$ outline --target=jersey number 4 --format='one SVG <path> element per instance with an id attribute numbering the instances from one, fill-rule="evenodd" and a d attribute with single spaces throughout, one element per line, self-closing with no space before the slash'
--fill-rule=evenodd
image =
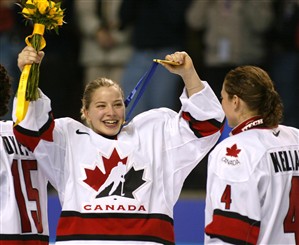
<path id="1" fill-rule="evenodd" d="M 231 201 L 232 203 L 231 196 L 231 185 L 227 185 L 221 197 L 221 202 L 224 203 L 225 203 L 225 209 L 230 209 Z"/>
<path id="2" fill-rule="evenodd" d="M 28 194 L 27 195 L 28 200 L 36 203 L 36 210 L 31 210 L 30 212 L 38 233 L 42 233 L 43 231 L 41 211 L 38 190 L 32 186 L 31 177 L 30 171 L 37 171 L 37 162 L 34 160 L 22 160 L 20 165 L 19 165 L 17 160 L 13 160 L 13 163 L 11 168 L 14 181 L 14 185 L 15 193 L 16 198 L 19 209 L 20 217 L 21 221 L 22 233 L 27 233 L 32 232 L 31 222 L 29 217 L 25 199 L 24 194 Z M 26 193 L 22 193 L 22 187 L 21 183 L 25 183 L 25 189 Z M 22 171 L 19 171 L 19 167 L 21 165 Z M 20 172 L 21 172 L 23 176 L 20 176 Z"/>
<path id="3" fill-rule="evenodd" d="M 299 244 L 299 176 L 292 178 L 291 189 L 289 196 L 289 209 L 284 221 L 284 232 L 287 233 L 295 233 L 295 236 L 296 244 Z"/>

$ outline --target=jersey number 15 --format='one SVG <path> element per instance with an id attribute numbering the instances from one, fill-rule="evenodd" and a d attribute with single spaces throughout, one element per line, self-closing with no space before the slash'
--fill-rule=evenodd
<path id="1" fill-rule="evenodd" d="M 21 164 L 19 165 L 17 160 L 13 160 L 13 163 L 11 168 L 14 182 L 15 195 L 19 209 L 20 217 L 21 221 L 22 233 L 28 233 L 32 232 L 31 222 L 29 217 L 27 208 L 25 198 L 28 198 L 28 201 L 32 201 L 36 203 L 36 210 L 31 210 L 30 213 L 39 234 L 43 232 L 42 217 L 40 205 L 39 194 L 38 190 L 32 186 L 31 177 L 31 171 L 37 171 L 37 160 L 21 160 Z M 24 183 L 26 191 L 26 193 L 22 193 L 22 184 L 20 183 Z M 18 170 L 20 166 L 22 167 L 22 171 Z M 27 193 L 27 197 L 23 195 Z M 20 173 L 22 173 L 23 176 L 20 176 Z"/>

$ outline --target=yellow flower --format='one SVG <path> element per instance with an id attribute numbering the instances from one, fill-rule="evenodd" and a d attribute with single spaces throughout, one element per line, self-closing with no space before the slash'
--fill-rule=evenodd
<path id="1" fill-rule="evenodd" d="M 57 21 L 57 25 L 59 26 L 63 25 L 63 16 L 60 16 L 56 17 L 53 19 Z"/>
<path id="2" fill-rule="evenodd" d="M 36 0 L 35 3 L 36 1 L 36 5 L 39 11 L 42 15 L 46 13 L 46 11 L 49 6 L 49 4 L 48 0 Z"/>
<path id="3" fill-rule="evenodd" d="M 22 13 L 23 14 L 25 18 L 30 19 L 30 16 L 34 15 L 36 11 L 36 9 L 23 8 Z"/>
<path id="4" fill-rule="evenodd" d="M 51 7 L 49 11 L 49 15 L 52 16 L 56 14 L 57 14 L 58 11 L 56 7 Z"/>
<path id="5" fill-rule="evenodd" d="M 49 5 L 51 6 L 52 9 L 54 7 L 56 3 L 52 1 L 49 1 Z"/>
<path id="6" fill-rule="evenodd" d="M 25 4 L 17 4 L 23 8 L 22 11 L 23 16 L 27 19 L 25 22 L 26 24 L 30 23 L 34 24 L 34 29 L 33 34 L 29 36 L 25 39 L 27 44 L 33 46 L 37 52 L 45 47 L 45 39 L 43 38 L 44 32 L 36 31 L 40 29 L 36 27 L 40 25 L 44 27 L 43 30 L 54 30 L 58 35 L 58 27 L 62 26 L 64 22 L 63 20 L 64 16 L 64 11 L 60 7 L 62 2 L 56 2 L 49 0 L 27 0 Z M 39 80 L 39 64 L 32 64 L 30 70 L 26 92 L 26 100 L 31 101 L 37 99 L 38 95 L 37 91 Z"/>

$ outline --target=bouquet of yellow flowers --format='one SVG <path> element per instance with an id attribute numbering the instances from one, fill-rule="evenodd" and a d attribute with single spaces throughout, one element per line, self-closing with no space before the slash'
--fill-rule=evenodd
<path id="1" fill-rule="evenodd" d="M 46 46 L 46 42 L 43 36 L 46 29 L 47 30 L 54 30 L 58 35 L 58 28 L 63 25 L 64 21 L 64 10 L 61 9 L 61 2 L 56 2 L 48 0 L 23 0 L 18 4 L 22 9 L 21 13 L 25 18 L 25 25 L 33 24 L 33 32 L 31 36 L 26 37 L 25 41 L 28 46 L 32 46 L 37 52 L 41 50 Z M 39 64 L 35 64 L 25 66 L 22 72 L 19 85 L 17 97 L 17 123 L 21 121 L 25 116 L 29 105 L 29 101 L 33 101 L 38 99 L 39 68 Z"/>

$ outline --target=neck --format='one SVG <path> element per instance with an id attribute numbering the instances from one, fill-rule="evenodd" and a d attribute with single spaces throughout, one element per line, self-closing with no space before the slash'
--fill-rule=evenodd
<path id="1" fill-rule="evenodd" d="M 108 139 L 115 140 L 117 139 L 117 135 L 110 136 L 102 134 L 100 135 Z"/>

